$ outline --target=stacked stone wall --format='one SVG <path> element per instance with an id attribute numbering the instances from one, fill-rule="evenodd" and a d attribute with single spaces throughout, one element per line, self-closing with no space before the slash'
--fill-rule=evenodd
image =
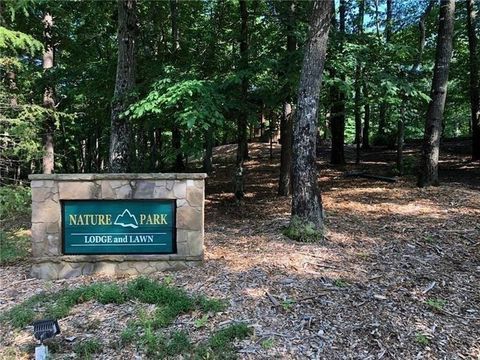
<path id="1" fill-rule="evenodd" d="M 204 248 L 204 184 L 205 174 L 183 174 L 79 174 L 31 175 L 32 203 L 32 249 L 33 263 L 31 276 L 44 279 L 57 279 L 99 273 L 110 275 L 129 275 L 146 274 L 158 271 L 186 268 L 199 265 L 203 262 Z M 62 237 L 61 200 L 67 200 L 103 200 L 152 199 L 176 200 L 176 253 L 161 255 L 63 255 L 62 250 Z"/>

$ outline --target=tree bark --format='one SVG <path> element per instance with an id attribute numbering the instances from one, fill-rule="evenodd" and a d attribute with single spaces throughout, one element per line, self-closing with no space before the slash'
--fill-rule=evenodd
<path id="1" fill-rule="evenodd" d="M 174 171 L 180 172 L 185 170 L 184 155 L 181 149 L 182 139 L 182 133 L 179 125 L 175 120 L 172 127 L 172 146 L 175 152 L 175 158 Z M 177 0 L 170 0 L 171 21 L 172 41 L 172 51 L 173 61 L 175 61 L 178 55 L 178 51 L 180 48 L 180 37 L 178 25 L 178 4 Z"/>
<path id="2" fill-rule="evenodd" d="M 344 145 L 345 139 L 344 135 L 345 127 L 345 102 L 346 96 L 344 91 L 337 86 L 333 86 L 330 95 L 332 104 L 330 121 L 332 141 L 331 154 L 331 164 L 345 164 Z M 345 27 L 346 23 L 345 19 L 346 7 L 345 0 L 340 0 L 339 13 L 340 13 L 339 30 L 339 52 L 342 52 L 344 47 Z M 332 68 L 330 72 L 333 78 L 336 76 L 336 70 Z M 342 81 L 345 81 L 345 77 L 344 73 L 339 75 Z M 330 5 L 333 7 L 334 3 Z"/>
<path id="3" fill-rule="evenodd" d="M 388 105 L 384 100 L 380 105 L 379 118 L 379 122 L 378 133 L 380 136 L 382 143 L 384 140 L 384 136 L 386 132 L 386 128 L 388 113 Z M 393 24 L 393 0 L 387 0 L 387 16 L 385 30 L 385 38 L 387 44 L 391 42 L 393 31 L 392 32 Z M 386 145 L 383 142 L 382 145 Z"/>
<path id="4" fill-rule="evenodd" d="M 205 131 L 205 151 L 203 161 L 203 171 L 208 174 L 212 173 L 212 163 L 214 139 L 213 137 L 214 135 L 214 131 L 212 127 L 209 127 L 209 129 Z"/>
<path id="5" fill-rule="evenodd" d="M 364 122 L 362 138 L 362 148 L 365 150 L 369 150 L 370 148 L 369 138 L 370 134 L 369 135 L 370 129 L 370 107 L 368 91 L 368 86 L 365 82 L 363 85 L 363 96 L 365 100 L 364 113 Z"/>
<path id="6" fill-rule="evenodd" d="M 467 10 L 467 24 L 469 47 L 470 77 L 470 91 L 471 113 L 472 139 L 472 161 L 480 160 L 480 93 L 479 86 L 480 88 L 479 69 L 479 56 L 477 50 L 477 30 L 476 17 L 475 4 L 473 0 L 466 0 Z"/>
<path id="7" fill-rule="evenodd" d="M 54 139 L 53 135 L 55 126 L 54 119 L 52 114 L 55 109 L 55 95 L 52 77 L 51 74 L 54 64 L 55 48 L 53 34 L 54 19 L 51 13 L 46 12 L 43 19 L 43 32 L 44 42 L 43 65 L 44 76 L 46 85 L 45 85 L 43 97 L 43 105 L 48 111 L 44 124 L 43 149 L 44 152 L 42 162 L 44 174 L 50 174 L 54 172 Z"/>
<path id="8" fill-rule="evenodd" d="M 441 0 L 436 51 L 434 72 L 432 81 L 431 98 L 428 109 L 425 127 L 425 132 L 418 181 L 418 186 L 422 187 L 439 184 L 438 177 L 438 165 L 440 141 L 444 108 L 447 91 L 449 65 L 452 53 L 452 41 L 454 29 L 454 22 L 455 0 Z"/>
<path id="9" fill-rule="evenodd" d="M 314 1 L 310 23 L 309 36 L 306 45 L 300 80 L 293 136 L 293 176 L 292 219 L 297 218 L 304 223 L 309 223 L 319 231 L 323 231 L 323 211 L 320 190 L 318 184 L 316 161 L 316 146 L 317 114 L 329 31 L 330 27 L 331 5 L 329 1 Z"/>
<path id="10" fill-rule="evenodd" d="M 130 127 L 127 118 L 121 116 L 130 103 L 129 96 L 135 85 L 135 69 L 136 65 L 135 46 L 137 31 L 136 0 L 118 0 L 117 4 L 118 8 L 118 31 L 117 35 L 118 47 L 118 52 L 116 78 L 114 96 L 112 103 L 111 120 L 111 130 L 109 160 L 109 168 L 110 172 L 127 172 L 129 167 L 130 147 Z"/>
<path id="11" fill-rule="evenodd" d="M 239 69 L 242 73 L 241 78 L 241 92 L 240 96 L 241 100 L 241 108 L 239 114 L 237 126 L 238 135 L 237 162 L 237 166 L 243 163 L 248 157 L 247 130 L 247 124 L 248 116 L 247 109 L 248 81 L 248 77 L 246 73 L 248 69 L 248 17 L 247 4 L 246 0 L 240 0 L 239 4 L 241 21 L 240 44 L 240 58 Z"/>
<path id="12" fill-rule="evenodd" d="M 361 85 L 362 69 L 362 65 L 358 57 L 356 61 L 355 80 L 355 95 L 354 99 L 355 105 L 354 104 L 355 114 L 355 133 L 356 155 L 356 164 L 360 164 L 360 150 L 362 139 L 361 103 Z M 359 37 L 363 35 L 363 27 L 365 7 L 365 0 L 360 0 L 358 4 L 359 6 L 359 12 L 357 22 L 357 34 Z"/>
<path id="13" fill-rule="evenodd" d="M 289 84 L 289 81 L 283 90 L 285 97 L 280 127 L 281 149 L 279 186 L 278 191 L 278 195 L 282 196 L 286 196 L 290 195 L 291 191 L 292 146 L 292 134 L 293 130 L 292 109 L 291 98 L 293 94 Z M 292 61 L 296 48 L 296 39 L 294 31 L 295 17 L 295 4 L 292 0 L 289 5 L 289 9 L 287 23 L 287 49 L 286 56 L 288 65 Z M 287 66 L 285 77 L 289 78 L 291 74 L 291 66 Z"/>

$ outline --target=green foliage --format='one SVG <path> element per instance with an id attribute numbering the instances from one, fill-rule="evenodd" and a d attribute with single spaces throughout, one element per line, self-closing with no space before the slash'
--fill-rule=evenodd
<path id="1" fill-rule="evenodd" d="M 266 350 L 268 350 L 274 347 L 275 345 L 275 340 L 273 337 L 271 338 L 266 339 L 261 342 L 261 347 Z"/>
<path id="2" fill-rule="evenodd" d="M 91 339 L 86 339 L 78 343 L 74 347 L 74 351 L 78 358 L 84 360 L 93 359 L 94 355 L 101 352 L 103 347 L 102 343 L 98 339 L 90 338 Z"/>
<path id="3" fill-rule="evenodd" d="M 225 301 L 218 299 L 211 298 L 213 299 L 211 299 L 204 296 L 200 296 L 196 298 L 197 307 L 198 306 L 202 311 L 207 312 L 220 312 L 226 309 L 227 308 L 227 304 Z"/>
<path id="4" fill-rule="evenodd" d="M 21 32 L 9 30 L 4 27 L 0 26 L 0 50 L 21 51 L 26 51 L 29 55 L 33 55 L 43 49 L 43 45 L 38 41 L 31 36 Z"/>
<path id="5" fill-rule="evenodd" d="M 0 189 L 0 225 L 11 221 L 16 218 L 21 217 L 30 217 L 30 213 L 31 195 L 30 188 L 25 187 L 21 186 L 2 186 Z"/>
<path id="6" fill-rule="evenodd" d="M 427 298 L 426 304 L 433 310 L 439 312 L 441 312 L 446 304 L 446 300 L 442 299 L 432 298 L 428 299 Z"/>
<path id="7" fill-rule="evenodd" d="M 428 337 L 426 335 L 419 333 L 418 332 L 415 336 L 415 341 L 419 344 L 423 346 L 425 346 L 429 345 L 430 341 Z"/>
<path id="8" fill-rule="evenodd" d="M 208 318 L 208 314 L 206 314 L 199 318 L 194 321 L 194 326 L 197 328 L 202 328 L 206 326 L 208 322 L 209 316 Z"/>
<path id="9" fill-rule="evenodd" d="M 6 231 L 0 230 L 0 265 L 11 265 L 26 260 L 28 257 L 31 244 L 31 239 L 27 231 L 21 230 L 14 230 Z"/>
<path id="10" fill-rule="evenodd" d="M 293 240 L 303 242 L 317 242 L 323 240 L 323 232 L 316 229 L 315 225 L 309 222 L 306 222 L 300 218 L 296 216 L 292 216 L 291 222 L 287 228 L 283 232 L 284 235 Z"/>
<path id="11" fill-rule="evenodd" d="M 347 281 L 343 279 L 335 279 L 333 283 L 336 287 L 341 287 L 339 288 L 347 287 L 349 285 L 348 281 Z"/>

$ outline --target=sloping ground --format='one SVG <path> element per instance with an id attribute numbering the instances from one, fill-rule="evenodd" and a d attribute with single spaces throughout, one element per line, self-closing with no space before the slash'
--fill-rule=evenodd
<path id="1" fill-rule="evenodd" d="M 228 310 L 209 318 L 205 328 L 196 328 L 193 321 L 201 315 L 194 313 L 180 317 L 170 329 L 186 329 L 194 341 L 204 339 L 209 330 L 236 321 L 245 321 L 255 329 L 253 337 L 236 344 L 240 358 L 329 359 L 478 359 L 480 353 L 480 165 L 468 163 L 466 156 L 452 149 L 442 160 L 442 186 L 428 189 L 417 189 L 412 175 L 392 184 L 371 180 L 343 177 L 343 171 L 358 170 L 353 165 L 337 168 L 328 167 L 322 160 L 320 178 L 326 212 L 327 240 L 321 244 L 300 244 L 287 239 L 280 233 L 289 220 L 290 199 L 276 197 L 279 148 L 274 148 L 274 160 L 269 160 L 268 144 L 252 144 L 251 160 L 247 162 L 247 194 L 243 204 L 236 205 L 230 191 L 234 145 L 216 148 L 216 172 L 208 179 L 206 210 L 206 262 L 204 267 L 191 271 L 169 273 L 174 283 L 190 292 L 229 300 Z M 72 314 L 60 322 L 66 336 L 75 335 L 80 339 L 88 335 L 100 337 L 108 344 L 96 358 L 111 359 L 141 357 L 141 352 L 131 348 L 117 349 L 114 344 L 127 319 L 134 317 L 134 304 L 108 305 L 86 303 L 75 308 Z M 26 279 L 27 265 L 0 269 L 0 312 L 36 293 L 68 287 L 99 280 L 89 277 L 53 282 Z M 363 156 L 365 169 L 377 174 L 389 174 L 394 153 L 374 151 Z M 0 337 L 0 345 L 14 347 L 31 341 L 31 336 L 26 330 L 15 334 L 5 328 Z M 409 156 L 415 156 L 415 149 L 409 149 Z M 161 279 L 167 274 L 159 273 L 157 277 Z"/>

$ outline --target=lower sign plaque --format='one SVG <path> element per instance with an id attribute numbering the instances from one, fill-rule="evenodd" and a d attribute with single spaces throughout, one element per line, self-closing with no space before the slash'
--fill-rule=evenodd
<path id="1" fill-rule="evenodd" d="M 175 200 L 69 200 L 62 203 L 63 253 L 67 255 L 92 254 L 170 254 L 176 252 L 175 239 Z"/>

